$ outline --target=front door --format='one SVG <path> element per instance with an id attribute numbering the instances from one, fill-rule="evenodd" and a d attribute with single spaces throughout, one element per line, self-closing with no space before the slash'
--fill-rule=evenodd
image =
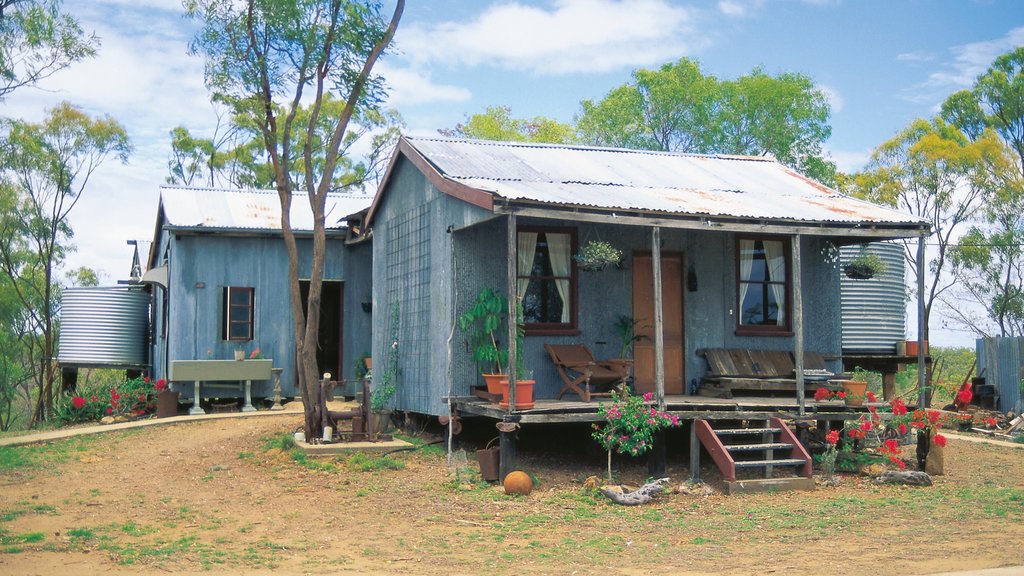
<path id="1" fill-rule="evenodd" d="M 683 309 L 683 268 L 682 255 L 677 253 L 663 253 L 661 260 L 665 370 L 665 394 L 684 394 L 684 332 Z M 633 317 L 636 322 L 634 334 L 641 337 L 634 345 L 634 377 L 636 391 L 641 393 L 655 390 L 654 290 L 652 258 L 649 254 L 633 254 Z"/>
<path id="2" fill-rule="evenodd" d="M 317 356 L 318 376 L 326 372 L 331 373 L 334 380 L 341 380 L 344 374 L 342 370 L 343 320 L 344 309 L 343 304 L 343 283 L 338 281 L 329 281 L 325 280 L 322 284 L 320 315 Z M 307 304 L 309 288 L 309 281 L 301 280 L 300 287 L 304 309 Z"/>

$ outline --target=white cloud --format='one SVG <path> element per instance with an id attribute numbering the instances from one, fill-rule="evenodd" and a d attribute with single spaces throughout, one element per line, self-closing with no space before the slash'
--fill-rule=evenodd
<path id="1" fill-rule="evenodd" d="M 830 86 L 822 84 L 818 84 L 816 87 L 824 94 L 830 106 L 832 113 L 836 113 L 841 111 L 844 108 L 845 102 L 838 90 Z"/>
<path id="2" fill-rule="evenodd" d="M 445 22 L 429 27 L 411 26 L 399 32 L 395 42 L 412 59 L 414 66 L 456 64 L 467 66 L 487 65 L 544 75 L 558 75 L 576 73 L 597 73 L 657 63 L 688 53 L 699 43 L 691 26 L 692 15 L 686 8 L 672 5 L 666 0 L 556 0 L 549 9 L 512 2 L 493 5 L 471 22 Z"/>
<path id="3" fill-rule="evenodd" d="M 727 16 L 736 17 L 745 17 L 748 13 L 748 5 L 747 4 L 731 0 L 723 0 L 718 3 L 718 8 L 721 13 Z"/>
<path id="4" fill-rule="evenodd" d="M 915 52 L 901 53 L 896 56 L 896 60 L 902 62 L 929 62 L 935 60 L 935 55 L 931 53 L 920 51 Z"/>
<path id="5" fill-rule="evenodd" d="M 927 81 L 915 87 L 915 93 L 906 98 L 915 102 L 924 102 L 945 96 L 954 91 L 971 87 L 978 76 L 985 72 L 997 57 L 1024 44 L 1024 26 L 1012 29 L 1002 37 L 953 47 L 950 51 L 953 55 L 953 60 L 945 64 L 943 68 L 930 74 Z"/>
<path id="6" fill-rule="evenodd" d="M 433 83 L 431 79 L 420 71 L 409 68 L 396 68 L 382 63 L 375 68 L 385 79 L 389 89 L 388 105 L 394 107 L 405 105 L 425 104 L 440 102 L 463 102 L 469 100 L 472 96 L 470 90 L 457 86 Z"/>
<path id="7" fill-rule="evenodd" d="M 831 149 L 827 151 L 828 156 L 835 162 L 837 167 L 841 172 L 848 173 L 852 173 L 862 170 L 867 164 L 870 159 L 871 151 L 853 151 Z"/>

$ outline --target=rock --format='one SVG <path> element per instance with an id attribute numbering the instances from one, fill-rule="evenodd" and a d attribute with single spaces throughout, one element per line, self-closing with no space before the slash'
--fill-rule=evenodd
<path id="1" fill-rule="evenodd" d="M 597 490 L 600 485 L 601 481 L 599 477 L 593 475 L 586 478 L 583 484 L 583 488 L 586 490 Z"/>
<path id="2" fill-rule="evenodd" d="M 111 416 L 106 416 L 102 418 L 101 417 L 100 424 L 106 425 L 113 424 L 115 423 L 115 418 Z"/>
<path id="3" fill-rule="evenodd" d="M 935 476 L 944 474 L 944 447 L 933 442 L 929 449 L 925 464 L 925 472 L 930 475 Z"/>
<path id="4" fill-rule="evenodd" d="M 918 471 L 887 471 L 876 479 L 877 483 L 910 485 L 915 486 L 932 486 L 932 479 L 927 473 Z"/>
<path id="5" fill-rule="evenodd" d="M 686 482 L 673 489 L 673 493 L 691 496 L 698 496 L 707 497 L 713 495 L 715 492 L 713 488 L 703 483 L 696 483 Z"/>
<path id="6" fill-rule="evenodd" d="M 883 475 L 887 469 L 884 464 L 875 463 L 865 466 L 861 471 L 862 474 L 867 476 L 876 477 Z"/>

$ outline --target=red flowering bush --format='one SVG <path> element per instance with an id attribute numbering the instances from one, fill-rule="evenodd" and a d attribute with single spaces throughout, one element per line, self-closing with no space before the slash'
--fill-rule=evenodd
<path id="1" fill-rule="evenodd" d="M 156 395 L 159 391 L 167 388 L 166 380 L 161 379 L 153 382 L 147 377 L 130 379 L 122 382 L 100 381 L 94 383 L 88 381 L 80 383 L 76 394 L 67 396 L 59 402 L 55 408 L 55 417 L 58 422 L 64 424 L 97 421 L 106 416 L 115 416 L 138 417 L 155 411 Z"/>
<path id="2" fill-rule="evenodd" d="M 867 414 L 845 426 L 845 432 L 850 442 L 844 445 L 844 451 L 853 451 L 855 445 L 859 446 L 861 441 L 870 439 L 878 443 L 877 453 L 899 468 L 904 469 L 906 465 L 900 440 L 913 428 L 919 434 L 929 435 L 932 443 L 940 447 L 946 445 L 946 438 L 936 431 L 942 426 L 941 412 L 934 410 L 916 410 L 910 413 L 904 401 L 895 397 L 881 413 L 878 407 L 869 405 Z M 888 412 L 887 417 L 883 418 L 884 412 Z"/>

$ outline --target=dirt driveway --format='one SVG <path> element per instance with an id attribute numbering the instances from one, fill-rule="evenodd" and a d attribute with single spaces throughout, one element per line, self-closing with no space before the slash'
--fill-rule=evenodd
<path id="1" fill-rule="evenodd" d="M 840 486 L 811 492 L 733 496 L 670 494 L 650 506 L 620 508 L 581 487 L 586 476 L 603 474 L 604 455 L 553 448 L 545 453 L 527 452 L 520 462 L 541 481 L 532 496 L 516 499 L 450 470 L 438 445 L 379 459 L 363 457 L 301 462 L 279 449 L 268 449 L 268 438 L 282 438 L 300 425 L 301 415 L 266 418 L 231 419 L 154 427 L 62 441 L 48 447 L 0 449 L 7 461 L 22 459 L 30 464 L 0 472 L 0 574 L 181 574 L 219 572 L 239 574 L 691 574 L 920 574 L 1021 564 L 1024 529 L 1024 450 L 951 440 L 946 451 L 946 474 L 931 488 L 877 486 L 865 479 L 848 475 Z M 615 468 L 627 480 L 642 481 L 643 466 L 619 462 Z M 681 460 L 669 470 L 678 485 L 687 477 Z M 709 469 L 704 474 L 714 488 L 717 476 Z"/>

